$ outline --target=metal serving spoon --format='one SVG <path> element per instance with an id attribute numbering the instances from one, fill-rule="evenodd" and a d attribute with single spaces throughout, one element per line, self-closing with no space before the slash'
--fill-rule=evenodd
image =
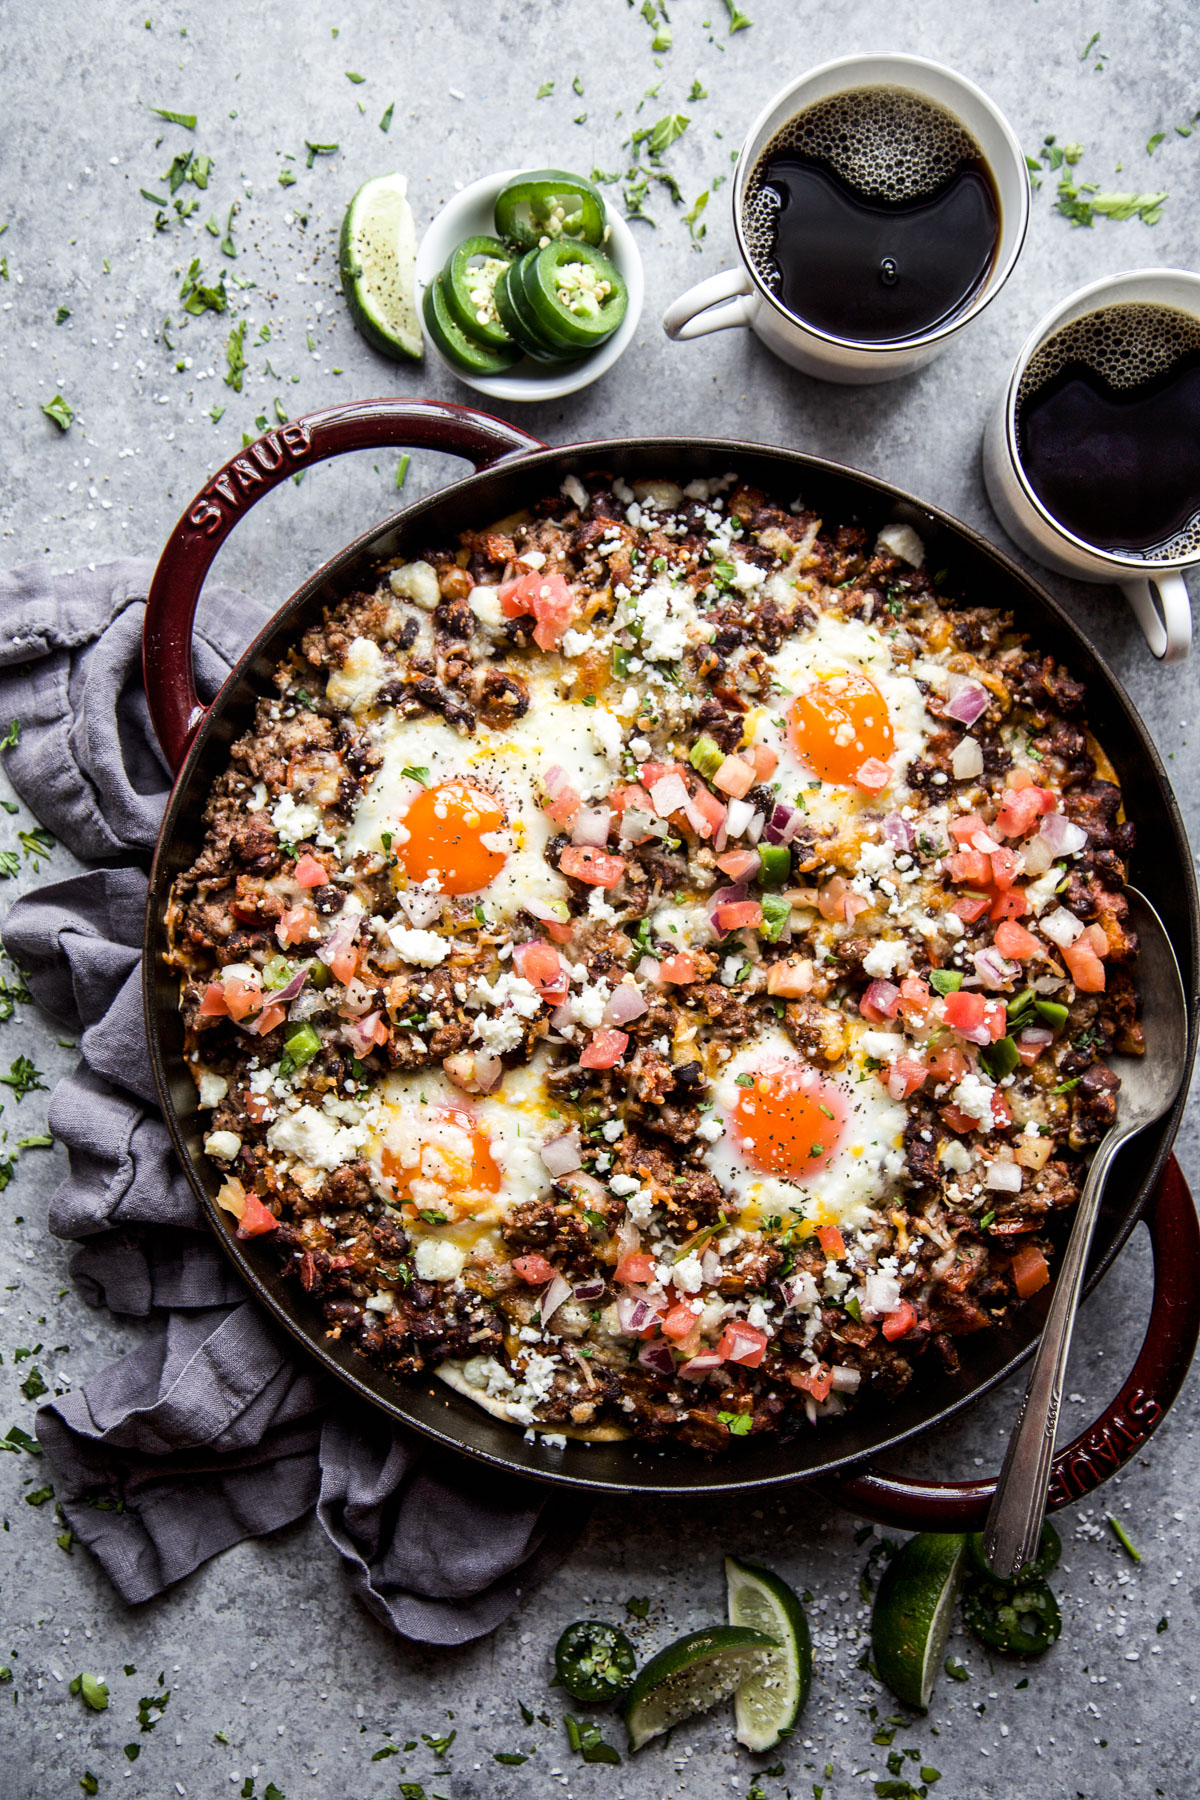
<path id="1" fill-rule="evenodd" d="M 1176 958 L 1159 915 L 1139 891 L 1129 886 L 1130 924 L 1139 937 L 1138 978 L 1146 1046 L 1144 1056 L 1116 1055 L 1107 1060 L 1120 1079 L 1117 1120 L 1096 1149 L 1081 1195 L 1025 1395 L 998 1480 L 984 1533 L 984 1547 L 990 1564 L 1000 1578 L 1012 1579 L 1036 1553 L 1044 1520 L 1056 1430 L 1074 1322 L 1104 1184 L 1115 1155 L 1126 1140 L 1161 1117 L 1174 1100 L 1181 1079 L 1186 1050 L 1187 1010 Z"/>

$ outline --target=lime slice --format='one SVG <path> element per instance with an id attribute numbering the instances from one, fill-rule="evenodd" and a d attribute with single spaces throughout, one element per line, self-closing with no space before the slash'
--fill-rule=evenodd
<path id="1" fill-rule="evenodd" d="M 812 1666 L 812 1649 L 808 1623 L 799 1598 L 787 1584 L 765 1568 L 726 1556 L 725 1566 L 730 1624 L 750 1627 L 776 1639 L 780 1648 L 771 1652 L 764 1666 L 751 1672 L 736 1690 L 734 1700 L 737 1740 L 753 1752 L 769 1750 L 792 1731 L 809 1692 Z"/>
<path id="2" fill-rule="evenodd" d="M 343 289 L 356 327 L 373 347 L 394 360 L 423 359 L 422 335 L 414 295 L 416 232 L 404 175 L 394 173 L 369 180 L 356 192 L 346 211 L 339 246 L 339 265 Z"/>
<path id="3" fill-rule="evenodd" d="M 660 1651 L 641 1671 L 629 1694 L 625 1715 L 630 1748 L 634 1751 L 686 1718 L 707 1710 L 734 1692 L 752 1672 L 765 1666 L 769 1654 L 779 1647 L 775 1639 L 756 1629 L 735 1625 L 710 1627 L 691 1633 Z"/>
<path id="4" fill-rule="evenodd" d="M 892 1559 L 880 1582 L 873 1611 L 872 1636 L 876 1666 L 881 1679 L 904 1702 L 923 1711 L 927 1710 L 936 1672 L 941 1663 L 966 1552 L 966 1537 L 955 1534 L 919 1534 L 909 1539 Z"/>

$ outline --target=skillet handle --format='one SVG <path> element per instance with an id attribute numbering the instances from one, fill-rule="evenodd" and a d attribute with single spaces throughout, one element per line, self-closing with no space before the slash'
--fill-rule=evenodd
<path id="1" fill-rule="evenodd" d="M 479 471 L 507 457 L 545 448 L 537 439 L 502 420 L 460 405 L 427 400 L 384 397 L 337 406 L 304 415 L 265 435 L 229 460 L 197 495 L 175 527 L 163 551 L 150 586 L 143 629 L 143 673 L 150 715 L 169 766 L 177 773 L 205 713 L 195 688 L 192 649 L 193 620 L 203 583 L 217 552 L 238 521 L 259 498 L 300 470 L 350 451 L 396 447 L 430 449 L 467 458 Z"/>
<path id="2" fill-rule="evenodd" d="M 1123 1388 L 1092 1425 L 1056 1455 L 1052 1467 L 1048 1507 L 1052 1512 L 1089 1494 L 1139 1452 L 1165 1416 L 1186 1378 L 1200 1334 L 1200 1229 L 1192 1196 L 1174 1155 L 1165 1166 L 1146 1213 L 1154 1261 L 1152 1307 L 1144 1341 Z M 868 1470 L 815 1484 L 847 1509 L 879 1523 L 914 1532 L 968 1532 L 983 1528 L 996 1487 L 995 1478 L 958 1482 L 931 1482 Z"/>

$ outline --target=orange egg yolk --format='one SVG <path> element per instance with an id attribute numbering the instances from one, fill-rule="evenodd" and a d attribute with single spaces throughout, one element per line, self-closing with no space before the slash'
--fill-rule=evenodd
<path id="1" fill-rule="evenodd" d="M 407 837 L 395 850 L 410 880 L 417 882 L 436 876 L 441 893 L 455 896 L 477 892 L 488 886 L 504 866 L 507 853 L 483 841 L 490 835 L 505 829 L 506 815 L 494 795 L 464 779 L 452 779 L 422 791 L 409 806 L 402 821 Z"/>
<path id="2" fill-rule="evenodd" d="M 800 1061 L 781 1060 L 739 1077 L 739 1094 L 731 1110 L 731 1121 L 740 1151 L 753 1166 L 768 1174 L 799 1181 L 827 1166 L 844 1128 L 847 1104 L 840 1089 Z"/>
<path id="3" fill-rule="evenodd" d="M 386 1145 L 379 1156 L 382 1170 L 394 1185 L 398 1202 L 411 1204 L 418 1210 L 439 1210 L 427 1195 L 431 1182 L 442 1189 L 447 1199 L 460 1201 L 465 1194 L 476 1192 L 495 1194 L 501 1190 L 502 1173 L 492 1154 L 490 1137 L 480 1121 L 466 1109 L 439 1106 L 433 1115 L 438 1123 L 455 1129 L 431 1132 L 428 1143 L 421 1143 L 419 1162 L 413 1167 Z M 419 1198 L 413 1196 L 413 1182 L 421 1183 Z"/>
<path id="4" fill-rule="evenodd" d="M 886 763 L 894 751 L 894 740 L 886 702 L 876 685 L 865 675 L 856 672 L 831 676 L 814 684 L 794 700 L 788 712 L 788 737 L 792 748 L 822 780 L 844 784 L 853 782 L 863 763 L 872 758 Z"/>

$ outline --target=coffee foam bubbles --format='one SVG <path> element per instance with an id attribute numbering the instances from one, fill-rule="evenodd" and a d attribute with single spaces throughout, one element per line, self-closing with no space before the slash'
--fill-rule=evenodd
<path id="1" fill-rule="evenodd" d="M 1164 374 L 1181 356 L 1200 349 L 1200 319 L 1173 308 L 1146 302 L 1119 303 L 1082 316 L 1051 335 L 1030 357 L 1019 384 L 1016 404 L 1018 420 L 1023 408 L 1046 383 L 1069 364 L 1084 364 L 1115 389 L 1131 389 Z M 1162 560 L 1194 555 L 1200 550 L 1200 518 L 1190 523 L 1171 540 L 1146 552 L 1122 551 L 1122 555 Z"/>
<path id="2" fill-rule="evenodd" d="M 797 114 L 778 131 L 760 154 L 747 187 L 742 216 L 743 230 L 751 256 L 760 266 L 770 260 L 777 196 L 759 177 L 766 164 L 786 151 L 823 164 L 865 200 L 897 203 L 914 202 L 939 190 L 963 163 L 982 160 L 982 151 L 970 133 L 951 113 L 912 91 L 890 86 L 856 88 L 828 97 Z"/>

